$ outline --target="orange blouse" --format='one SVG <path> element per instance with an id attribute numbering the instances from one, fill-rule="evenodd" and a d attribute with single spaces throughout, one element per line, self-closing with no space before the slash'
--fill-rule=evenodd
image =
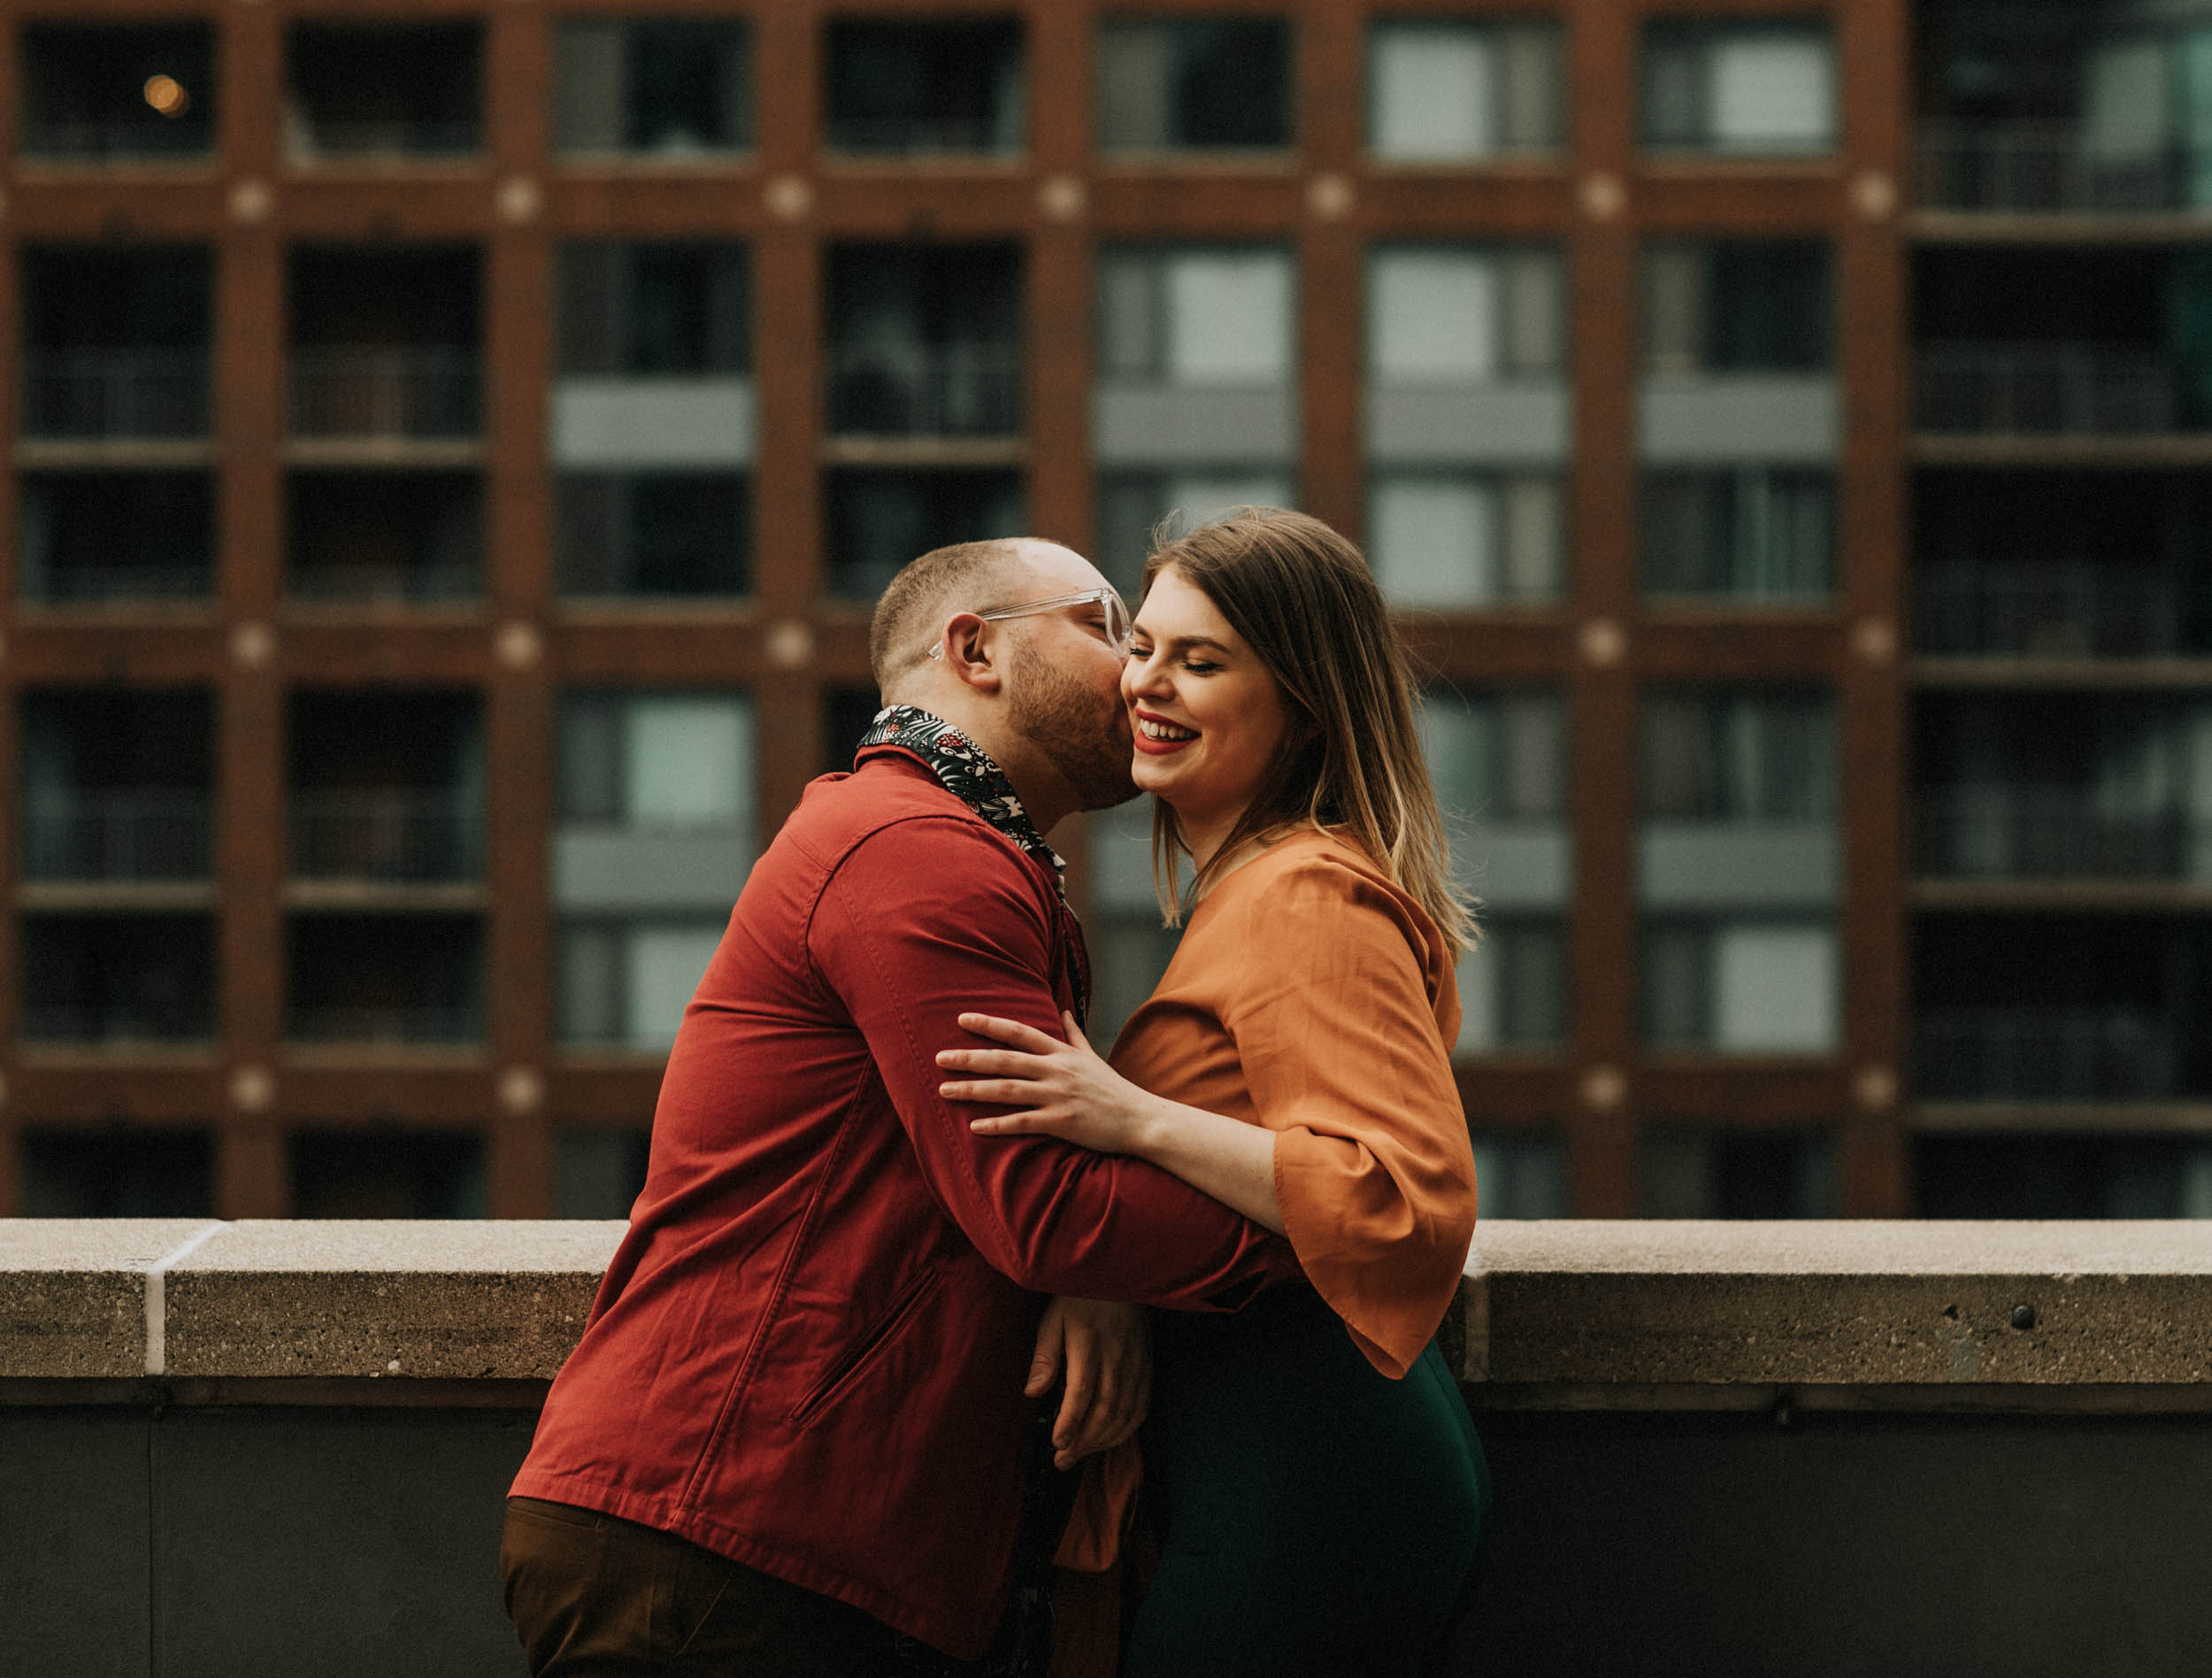
<path id="1" fill-rule="evenodd" d="M 1285 838 L 1224 878 L 1196 907 L 1161 985 L 1123 1029 L 1110 1057 L 1118 1070 L 1146 1090 L 1274 1130 L 1274 1181 L 1290 1241 L 1307 1276 L 1378 1370 L 1402 1378 L 1436 1331 L 1459 1282 L 1476 1222 L 1476 1186 L 1470 1136 L 1448 1058 L 1461 1012 L 1448 946 L 1432 918 L 1350 842 L 1309 828 Z"/>

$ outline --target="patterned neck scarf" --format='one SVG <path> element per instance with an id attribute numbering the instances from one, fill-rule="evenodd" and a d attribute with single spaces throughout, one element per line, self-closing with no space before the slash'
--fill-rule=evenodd
<path id="1" fill-rule="evenodd" d="M 988 754 L 945 720 L 914 705 L 891 705 L 881 710 L 858 743 L 856 756 L 878 746 L 901 748 L 920 758 L 948 789 L 1026 853 L 1048 866 L 1064 890 L 1064 862 L 1048 844 L 1026 812 L 1010 781 Z"/>

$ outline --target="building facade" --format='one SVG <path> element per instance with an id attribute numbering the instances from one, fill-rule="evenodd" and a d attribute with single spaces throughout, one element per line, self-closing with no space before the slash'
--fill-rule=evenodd
<path id="1" fill-rule="evenodd" d="M 757 849 L 872 714 L 865 620 L 890 571 L 938 542 L 1027 530 L 1070 542 L 1131 588 L 1152 528 L 1248 501 L 1300 505 L 1362 539 L 1432 680 L 1422 728 L 1489 935 L 1463 967 L 1460 1074 L 1491 1216 L 2212 1215 L 2212 1058 L 2189 1030 L 2212 982 L 2212 4 L 1344 0 L 941 4 L 936 0 L 11 4 L 0 15 L 0 343 L 11 466 L 0 478 L 0 807 L 11 812 L 0 944 L 0 1212 L 621 1216 L 636 1184 L 664 1049 Z M 1165 962 L 1136 807 L 1063 831 L 1111 1026 Z"/>

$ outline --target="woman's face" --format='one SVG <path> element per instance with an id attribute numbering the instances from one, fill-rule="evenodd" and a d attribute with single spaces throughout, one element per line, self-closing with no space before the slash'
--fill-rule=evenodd
<path id="1" fill-rule="evenodd" d="M 1171 567 L 1158 573 L 1135 619 L 1133 646 L 1122 674 L 1122 696 L 1129 707 L 1134 738 L 1133 779 L 1141 789 L 1156 795 L 1176 810 L 1194 851 L 1209 853 L 1254 798 L 1290 724 L 1289 710 L 1274 678 L 1202 592 Z"/>

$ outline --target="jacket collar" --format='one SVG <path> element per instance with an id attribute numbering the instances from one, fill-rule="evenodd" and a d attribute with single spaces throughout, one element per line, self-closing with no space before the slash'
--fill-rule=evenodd
<path id="1" fill-rule="evenodd" d="M 903 750 L 920 759 L 950 791 L 1027 854 L 1048 866 L 1064 892 L 1064 861 L 1048 845 L 1025 809 L 1010 781 L 989 754 L 946 720 L 914 705 L 891 705 L 881 710 L 858 743 L 855 761 L 875 749 L 890 748 Z"/>

